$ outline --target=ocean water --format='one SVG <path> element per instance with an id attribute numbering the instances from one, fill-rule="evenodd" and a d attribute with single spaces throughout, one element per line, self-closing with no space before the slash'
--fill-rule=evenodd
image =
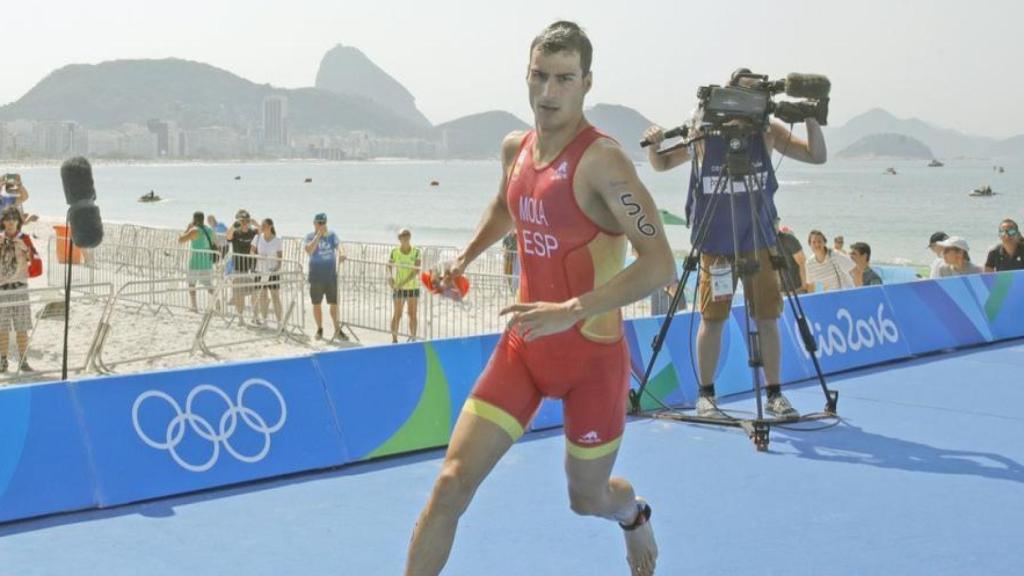
<path id="1" fill-rule="evenodd" d="M 313 214 L 327 212 L 330 226 L 348 241 L 394 242 L 397 229 L 410 227 L 415 244 L 461 245 L 471 237 L 482 211 L 498 189 L 501 173 L 497 161 L 375 161 L 371 162 L 283 162 L 211 164 L 97 164 L 94 168 L 98 200 L 104 220 L 183 229 L 197 209 L 229 222 L 238 208 L 247 208 L 256 218 L 273 217 L 279 234 L 296 237 L 311 231 Z M 786 159 L 780 165 L 777 203 L 782 219 L 804 243 L 809 229 L 819 228 L 829 237 L 844 234 L 847 245 L 862 240 L 871 244 L 876 263 L 925 264 L 932 259 L 926 246 L 929 235 L 938 229 L 967 238 L 975 261 L 983 260 L 985 251 L 997 242 L 997 223 L 1007 215 L 1024 223 L 1024 159 L 1002 164 L 1007 172 L 996 174 L 991 160 L 949 160 L 943 168 L 927 168 L 925 162 L 834 161 L 815 167 Z M 0 172 L 19 171 L 31 194 L 26 211 L 62 219 L 66 207 L 57 166 L 20 166 L 0 164 Z M 660 207 L 683 215 L 689 170 L 687 165 L 666 173 L 656 173 L 645 164 L 637 164 L 638 173 Z M 674 250 L 689 249 L 689 229 L 673 225 L 667 229 Z M 990 198 L 969 198 L 966 193 L 982 184 L 990 184 L 998 195 Z M 144 204 L 136 199 L 153 189 L 164 201 Z M 895 166 L 898 176 L 883 175 L 885 167 Z"/>

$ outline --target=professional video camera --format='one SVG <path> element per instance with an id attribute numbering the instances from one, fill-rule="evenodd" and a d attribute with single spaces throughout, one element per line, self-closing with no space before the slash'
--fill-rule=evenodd
<path id="1" fill-rule="evenodd" d="M 703 115 L 703 124 L 718 128 L 733 120 L 748 120 L 756 126 L 766 127 L 772 114 L 785 123 L 801 123 L 807 118 L 814 118 L 820 125 L 827 125 L 830 82 L 824 75 L 790 73 L 787 78 L 771 81 L 768 76 L 744 72 L 734 74 L 729 86 L 710 85 L 699 88 L 697 94 Z M 782 92 L 793 98 L 802 98 L 802 101 L 773 101 L 772 97 Z"/>

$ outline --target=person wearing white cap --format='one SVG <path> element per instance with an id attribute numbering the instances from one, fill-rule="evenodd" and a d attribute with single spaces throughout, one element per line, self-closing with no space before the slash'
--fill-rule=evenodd
<path id="1" fill-rule="evenodd" d="M 982 273 L 983 269 L 970 261 L 969 250 L 969 246 L 967 242 L 964 238 L 957 236 L 952 236 L 935 244 L 942 248 L 943 259 L 945 263 L 939 267 L 939 277 L 947 277 Z"/>

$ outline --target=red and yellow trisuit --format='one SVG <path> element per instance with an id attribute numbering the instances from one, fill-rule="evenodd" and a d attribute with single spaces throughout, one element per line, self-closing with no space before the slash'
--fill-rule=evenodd
<path id="1" fill-rule="evenodd" d="M 514 329 L 506 330 L 464 408 L 503 427 L 514 440 L 520 437 L 536 412 L 544 396 L 562 399 L 565 430 L 570 454 L 580 459 L 596 459 L 617 450 L 624 427 L 630 364 L 623 332 L 621 312 L 617 309 L 585 319 L 567 331 L 526 342 Z M 591 126 L 581 131 L 552 162 L 538 167 L 533 160 L 536 132 L 526 134 L 507 182 L 507 203 L 515 223 L 521 269 L 519 302 L 562 302 L 588 292 L 606 283 L 624 268 L 626 237 L 622 234 L 604 230 L 587 217 L 576 201 L 573 183 L 576 169 L 588 146 L 607 136 Z"/>

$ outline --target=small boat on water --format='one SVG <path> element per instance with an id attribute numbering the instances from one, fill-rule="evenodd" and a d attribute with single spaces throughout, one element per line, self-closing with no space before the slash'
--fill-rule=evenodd
<path id="1" fill-rule="evenodd" d="M 944 165 L 942 162 L 936 159 L 933 159 L 929 162 L 928 167 L 943 167 Z"/>
<path id="2" fill-rule="evenodd" d="M 897 175 L 897 173 L 894 167 L 888 167 L 884 172 L 885 175 Z"/>
<path id="3" fill-rule="evenodd" d="M 975 189 L 968 194 L 968 196 L 973 197 L 988 197 L 992 196 L 996 194 L 989 185 L 986 185 Z"/>
<path id="4" fill-rule="evenodd" d="M 163 199 L 152 190 L 150 192 L 139 197 L 138 200 L 139 202 L 146 203 L 157 202 Z"/>

